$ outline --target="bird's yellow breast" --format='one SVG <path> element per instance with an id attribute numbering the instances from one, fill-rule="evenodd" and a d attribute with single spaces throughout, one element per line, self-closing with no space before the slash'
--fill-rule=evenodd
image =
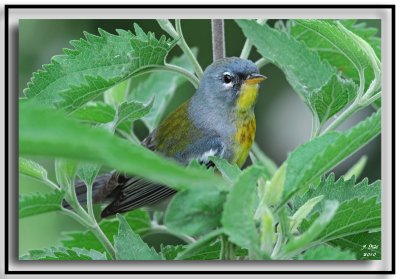
<path id="1" fill-rule="evenodd" d="M 237 123 L 237 129 L 235 135 L 234 157 L 233 161 L 239 166 L 243 165 L 249 153 L 251 148 L 254 141 L 256 129 L 256 121 L 254 115 Z"/>

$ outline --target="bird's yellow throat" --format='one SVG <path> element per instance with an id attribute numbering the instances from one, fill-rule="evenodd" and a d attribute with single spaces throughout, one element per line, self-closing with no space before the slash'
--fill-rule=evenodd
<path id="1" fill-rule="evenodd" d="M 259 88 L 259 84 L 258 83 L 248 82 L 244 82 L 241 87 L 241 88 L 237 102 L 237 110 L 241 112 L 246 111 L 253 107 L 257 97 Z"/>

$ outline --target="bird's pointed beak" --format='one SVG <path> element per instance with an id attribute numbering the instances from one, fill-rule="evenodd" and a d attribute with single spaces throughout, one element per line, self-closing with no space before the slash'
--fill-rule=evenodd
<path id="1" fill-rule="evenodd" d="M 245 83 L 249 85 L 252 84 L 258 84 L 265 80 L 266 78 L 267 80 L 267 77 L 263 75 L 254 73 L 255 74 L 251 74 L 246 78 Z"/>

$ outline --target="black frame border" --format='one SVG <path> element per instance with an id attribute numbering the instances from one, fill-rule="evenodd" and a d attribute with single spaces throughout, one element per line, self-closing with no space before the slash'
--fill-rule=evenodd
<path id="1" fill-rule="evenodd" d="M 86 4 L 82 5 L 5 5 L 5 28 L 4 32 L 5 44 L 5 98 L 5 177 L 4 194 L 5 200 L 4 207 L 5 243 L 4 258 L 5 274 L 395 274 L 395 207 L 395 161 L 394 157 L 395 151 L 395 67 L 395 5 L 356 5 L 352 4 L 348 5 L 279 5 L 221 5 L 89 5 Z M 131 271 L 78 271 L 74 270 L 58 271 L 11 271 L 9 268 L 9 235 L 8 230 L 9 220 L 8 216 L 9 200 L 9 174 L 10 170 L 8 165 L 10 157 L 9 146 L 9 91 L 9 75 L 8 71 L 9 63 L 9 11 L 12 9 L 85 9 L 118 9 L 123 8 L 146 9 L 194 9 L 198 8 L 211 9 L 283 9 L 287 8 L 294 9 L 327 9 L 331 8 L 342 9 L 352 8 L 363 9 L 390 9 L 392 17 L 391 19 L 392 57 L 392 103 L 391 107 L 392 111 L 392 155 L 391 159 L 392 171 L 392 241 L 391 270 L 377 271 L 340 271 L 336 270 L 326 271 L 252 271 L 234 271 L 230 270 L 222 271 L 193 270 L 189 271 L 182 270 L 166 271 L 145 271 L 141 270 Z"/>

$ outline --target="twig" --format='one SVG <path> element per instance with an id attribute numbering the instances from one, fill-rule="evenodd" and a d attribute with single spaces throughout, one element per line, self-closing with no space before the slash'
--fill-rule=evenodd
<path id="1" fill-rule="evenodd" d="M 216 61 L 217 60 L 225 57 L 225 48 L 224 27 L 224 20 L 222 19 L 213 19 L 211 20 L 212 30 L 212 40 L 213 56 L 213 60 Z"/>

